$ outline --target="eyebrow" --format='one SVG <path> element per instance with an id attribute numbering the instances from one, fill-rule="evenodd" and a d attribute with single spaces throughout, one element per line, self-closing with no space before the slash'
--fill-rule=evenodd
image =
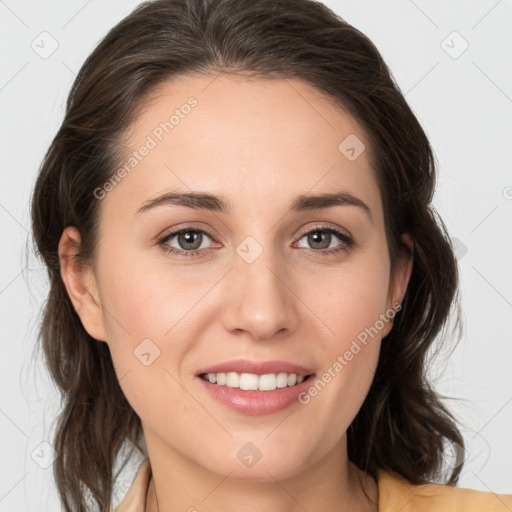
<path id="1" fill-rule="evenodd" d="M 207 210 L 221 213 L 230 214 L 233 210 L 231 202 L 227 200 L 221 195 L 216 195 L 204 192 L 169 192 L 144 202 L 141 207 L 137 210 L 136 215 L 159 206 L 166 205 L 171 205 L 184 206 L 189 208 Z M 289 211 L 296 212 L 314 210 L 338 206 L 355 206 L 361 208 L 373 222 L 372 212 L 368 205 L 360 199 L 348 192 L 344 191 L 333 193 L 319 194 L 313 195 L 303 194 L 296 197 L 289 205 Z"/>

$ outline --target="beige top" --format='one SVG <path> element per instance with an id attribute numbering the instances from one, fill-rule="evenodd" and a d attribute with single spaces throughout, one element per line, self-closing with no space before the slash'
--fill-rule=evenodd
<path id="1" fill-rule="evenodd" d="M 377 475 L 377 481 L 379 493 L 379 512 L 512 512 L 512 494 L 497 494 L 490 492 L 461 488 L 438 484 L 413 485 L 396 473 L 389 471 L 379 471 Z M 145 512 L 146 497 L 152 474 L 149 459 L 145 458 L 140 465 L 131 487 L 118 507 L 114 512 Z"/>

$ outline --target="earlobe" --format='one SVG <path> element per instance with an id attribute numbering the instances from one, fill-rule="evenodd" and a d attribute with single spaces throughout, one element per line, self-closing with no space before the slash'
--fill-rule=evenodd
<path id="1" fill-rule="evenodd" d="M 68 295 L 84 327 L 90 336 L 101 341 L 106 341 L 103 311 L 96 281 L 92 267 L 77 260 L 76 255 L 80 246 L 81 238 L 78 229 L 68 225 L 62 233 L 58 248 L 61 276 Z"/>

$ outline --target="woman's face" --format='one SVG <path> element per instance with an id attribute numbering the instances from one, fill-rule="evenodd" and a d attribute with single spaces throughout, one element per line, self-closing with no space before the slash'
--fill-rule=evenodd
<path id="1" fill-rule="evenodd" d="M 361 407 L 374 377 L 382 337 L 390 331 L 397 304 L 403 299 L 411 267 L 405 264 L 391 280 L 381 198 L 369 160 L 367 139 L 358 123 L 345 112 L 332 106 L 317 90 L 298 80 L 252 81 L 239 77 L 221 75 L 216 78 L 195 75 L 164 84 L 136 120 L 126 138 L 126 154 L 115 179 L 94 193 L 100 202 L 99 240 L 94 268 L 86 282 L 104 309 L 76 307 L 89 334 L 108 343 L 122 391 L 142 421 L 150 457 L 187 461 L 218 474 L 250 479 L 285 478 L 322 460 L 339 461 L 345 455 L 345 432 Z M 310 378 L 299 386 L 263 391 L 237 390 L 237 375 L 228 375 L 228 385 L 208 383 L 198 375 L 206 369 L 252 374 L 242 377 L 243 386 L 293 384 L 293 376 L 259 377 L 275 373 L 302 373 L 280 363 L 299 365 Z M 210 194 L 218 199 L 190 199 L 188 205 L 171 202 L 170 194 Z M 338 201 L 320 203 L 309 198 L 338 193 Z M 270 366 L 242 366 L 241 360 Z"/>

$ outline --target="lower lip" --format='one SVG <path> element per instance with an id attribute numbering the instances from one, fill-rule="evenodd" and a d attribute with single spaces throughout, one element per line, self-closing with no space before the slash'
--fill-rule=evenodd
<path id="1" fill-rule="evenodd" d="M 309 388 L 314 380 L 314 374 L 307 379 L 297 385 L 281 388 L 271 391 L 254 391 L 244 390 L 223 385 L 214 384 L 198 376 L 198 378 L 213 398 L 228 407 L 239 412 L 250 415 L 261 415 L 274 413 L 285 409 L 298 401 L 298 396 Z"/>

